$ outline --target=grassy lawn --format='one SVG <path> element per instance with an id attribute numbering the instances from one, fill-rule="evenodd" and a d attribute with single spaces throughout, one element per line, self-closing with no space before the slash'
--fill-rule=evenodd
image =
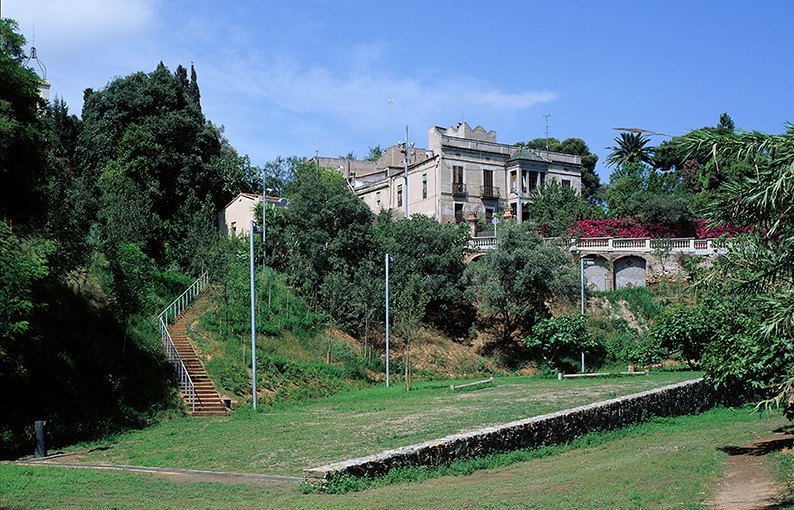
<path id="1" fill-rule="evenodd" d="M 92 444 L 87 448 L 100 448 L 71 460 L 95 463 L 110 463 L 195 469 L 297 475 L 305 468 L 373 453 L 484 426 L 502 423 L 641 391 L 696 377 L 692 372 L 664 372 L 644 376 L 583 380 L 564 380 L 517 377 L 497 379 L 494 387 L 453 393 L 449 391 L 449 381 L 417 383 L 414 390 L 407 394 L 399 385 L 388 389 L 383 386 L 347 392 L 316 401 L 278 405 L 256 412 L 245 409 L 223 418 L 178 418 L 138 432 L 134 431 L 104 442 Z M 83 445 L 66 450 L 75 451 L 88 449 Z"/>
<path id="2" fill-rule="evenodd" d="M 337 495 L 304 495 L 293 485 L 252 482 L 241 483 L 201 482 L 146 474 L 106 472 L 47 467 L 26 467 L 0 463 L 0 507 L 39 508 L 334 508 L 474 508 L 497 509 L 528 508 L 577 509 L 584 508 L 701 508 L 712 496 L 711 490 L 722 473 L 727 456 L 720 448 L 739 445 L 765 435 L 789 422 L 778 416 L 759 416 L 746 409 L 716 409 L 700 415 L 661 420 L 609 433 L 591 446 L 564 450 L 557 454 L 503 467 L 476 472 L 470 476 L 434 478 L 423 482 L 393 485 L 356 493 Z"/>

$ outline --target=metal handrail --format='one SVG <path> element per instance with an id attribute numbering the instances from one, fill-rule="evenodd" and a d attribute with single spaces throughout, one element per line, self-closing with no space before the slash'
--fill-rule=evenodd
<path id="1" fill-rule="evenodd" d="M 175 345 L 168 330 L 168 324 L 173 321 L 190 306 L 195 299 L 209 284 L 209 277 L 206 271 L 190 286 L 158 315 L 158 321 L 161 332 L 161 341 L 168 357 L 168 361 L 173 365 L 179 379 L 181 389 L 188 397 L 191 408 L 191 412 L 195 412 L 195 386 Z"/>
<path id="2" fill-rule="evenodd" d="M 195 387 L 193 382 L 180 355 L 173 342 L 166 323 L 160 318 L 158 318 L 161 330 L 161 335 L 164 348 L 166 351 L 169 361 L 173 366 L 179 380 L 181 391 L 185 393 L 190 403 L 191 412 L 195 412 Z"/>
<path id="3" fill-rule="evenodd" d="M 189 287 L 178 297 L 173 301 L 159 314 L 158 318 L 162 318 L 166 324 L 171 322 L 187 309 L 192 302 L 209 284 L 209 277 L 206 271 Z"/>

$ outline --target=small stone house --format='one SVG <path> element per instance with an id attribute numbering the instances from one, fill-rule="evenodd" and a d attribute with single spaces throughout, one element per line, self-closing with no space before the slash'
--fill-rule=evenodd
<path id="1" fill-rule="evenodd" d="M 262 194 L 240 193 L 225 206 L 218 216 L 218 226 L 225 233 L 230 236 L 247 237 L 250 221 L 254 220 L 256 204 L 262 202 Z M 267 204 L 280 208 L 287 207 L 289 202 L 286 198 L 266 196 L 265 199 Z"/>

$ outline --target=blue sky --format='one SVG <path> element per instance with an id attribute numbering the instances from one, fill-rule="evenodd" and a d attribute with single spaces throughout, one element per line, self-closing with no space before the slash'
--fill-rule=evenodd
<path id="1" fill-rule="evenodd" d="M 760 2 L 728 1 L 492 1 L 371 1 L 137 0 L 4 0 L 1 16 L 15 18 L 30 42 L 34 33 L 39 57 L 47 66 L 53 93 L 64 97 L 73 113 L 80 113 L 84 88 L 101 88 L 115 77 L 153 69 L 161 59 L 170 69 L 193 62 L 197 69 L 204 111 L 209 120 L 223 126 L 231 143 L 258 166 L 279 156 L 341 155 L 351 151 L 363 158 L 371 145 L 387 146 L 404 137 L 404 126 L 409 125 L 409 139 L 426 147 L 428 126 L 452 126 L 461 120 L 496 131 L 499 142 L 510 143 L 544 136 L 544 115 L 549 113 L 549 135 L 559 138 L 582 137 L 600 158 L 598 171 L 604 181 L 610 173 L 603 163 L 618 127 L 638 127 L 673 134 L 716 123 L 721 112 L 729 112 L 739 129 L 780 133 L 786 120 L 794 122 L 794 2 L 779 0 Z"/>

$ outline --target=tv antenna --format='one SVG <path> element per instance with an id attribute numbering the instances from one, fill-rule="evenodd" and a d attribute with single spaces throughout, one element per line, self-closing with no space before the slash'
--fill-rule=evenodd
<path id="1" fill-rule="evenodd" d="M 545 118 L 545 139 L 546 149 L 548 152 L 549 148 L 549 123 L 548 121 L 551 114 L 546 114 L 542 116 Z"/>

